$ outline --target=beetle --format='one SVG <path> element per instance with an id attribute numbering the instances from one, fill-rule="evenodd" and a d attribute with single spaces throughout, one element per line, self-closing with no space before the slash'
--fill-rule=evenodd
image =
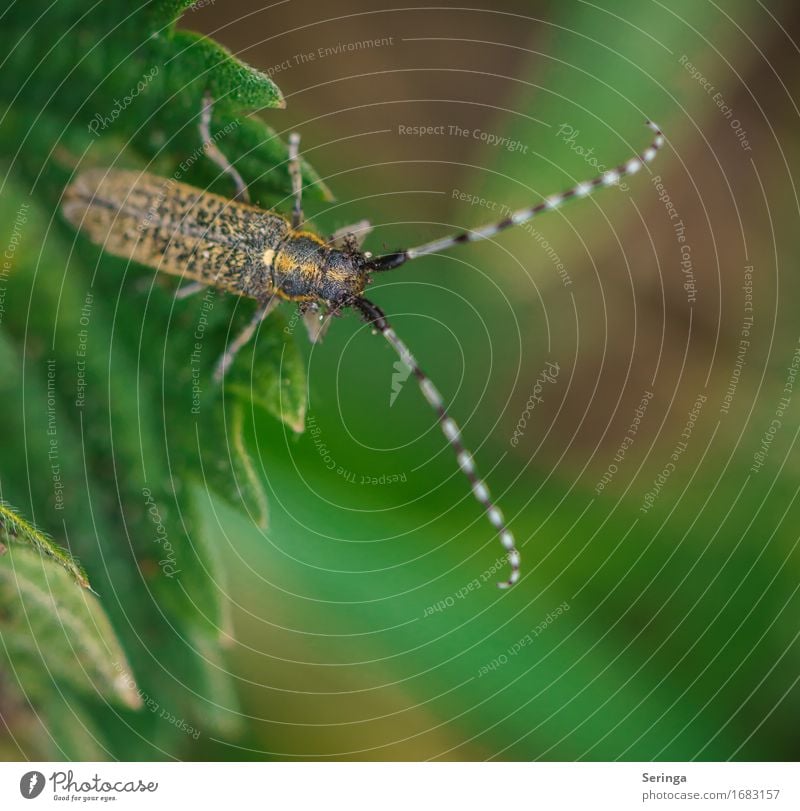
<path id="1" fill-rule="evenodd" d="M 433 410 L 477 501 L 481 504 L 506 553 L 510 569 L 508 579 L 497 584 L 503 589 L 514 585 L 520 577 L 520 555 L 503 516 L 477 472 L 473 456 L 464 445 L 458 425 L 448 413 L 441 394 L 387 320 L 385 313 L 363 294 L 373 274 L 391 271 L 419 257 L 442 252 L 456 245 L 487 239 L 574 199 L 586 197 L 598 188 L 612 186 L 653 160 L 665 139 L 657 124 L 646 122 L 655 137 L 645 150 L 614 169 L 492 223 L 438 239 L 415 247 L 376 256 L 362 250 L 351 228 L 327 240 L 303 227 L 302 192 L 298 135 L 294 132 L 289 138 L 289 164 L 294 202 L 291 218 L 252 205 L 244 181 L 210 136 L 211 99 L 206 95 L 199 124 L 205 152 L 234 182 L 237 192 L 233 200 L 152 173 L 115 169 L 90 169 L 79 174 L 65 190 L 61 208 L 66 219 L 107 252 L 192 281 L 178 293 L 182 296 L 208 286 L 257 300 L 258 306 L 248 326 L 232 341 L 216 367 L 215 378 L 221 382 L 238 351 L 248 342 L 261 322 L 281 300 L 297 303 L 306 321 L 312 341 L 320 340 L 332 317 L 351 307 L 387 341 L 417 380 L 421 392 Z"/>

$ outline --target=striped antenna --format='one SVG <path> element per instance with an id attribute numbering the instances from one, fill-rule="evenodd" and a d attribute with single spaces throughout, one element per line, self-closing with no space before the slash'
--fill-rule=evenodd
<path id="1" fill-rule="evenodd" d="M 350 303 L 359 310 L 366 322 L 372 325 L 375 330 L 384 336 L 397 353 L 402 362 L 410 369 L 416 378 L 423 395 L 436 413 L 441 428 L 447 440 L 455 452 L 459 467 L 469 480 L 473 494 L 484 509 L 490 522 L 498 533 L 500 541 L 506 552 L 511 571 L 508 580 L 497 584 L 499 588 L 507 588 L 515 584 L 520 576 L 520 555 L 515 545 L 514 537 L 506 525 L 502 513 L 493 503 L 487 486 L 477 474 L 476 468 L 472 455 L 463 445 L 459 428 L 446 411 L 443 399 L 436 387 L 419 366 L 416 360 L 406 345 L 402 342 L 388 322 L 380 308 L 363 298 L 356 298 Z"/>
<path id="2" fill-rule="evenodd" d="M 647 125 L 655 134 L 655 139 L 645 151 L 613 169 L 605 172 L 592 180 L 580 183 L 567 191 L 547 198 L 542 203 L 515 211 L 509 216 L 501 221 L 457 234 L 435 240 L 417 247 L 377 257 L 367 262 L 364 267 L 369 271 L 378 272 L 392 270 L 409 261 L 426 255 L 440 253 L 458 244 L 468 243 L 490 238 L 506 229 L 526 222 L 541 213 L 555 209 L 571 199 L 586 197 L 599 188 L 617 184 L 622 177 L 633 174 L 652 161 L 664 143 L 664 137 L 659 127 L 650 121 L 646 121 Z"/>

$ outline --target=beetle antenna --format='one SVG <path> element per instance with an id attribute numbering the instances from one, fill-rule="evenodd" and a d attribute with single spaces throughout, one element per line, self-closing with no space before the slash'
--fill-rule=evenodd
<path id="1" fill-rule="evenodd" d="M 356 298 L 351 301 L 352 306 L 358 309 L 364 320 L 385 338 L 395 350 L 403 363 L 412 371 L 425 398 L 436 413 L 441 429 L 455 453 L 460 468 L 469 481 L 474 496 L 484 509 L 490 522 L 497 531 L 501 543 L 506 552 L 511 571 L 508 580 L 498 583 L 498 587 L 507 588 L 515 584 L 520 576 L 520 555 L 515 545 L 514 537 L 506 525 L 502 514 L 492 501 L 488 488 L 482 479 L 478 476 L 472 454 L 463 446 L 460 430 L 445 408 L 443 398 L 433 383 L 421 369 L 409 349 L 399 338 L 388 322 L 382 310 L 370 301 L 362 298 Z"/>
<path id="2" fill-rule="evenodd" d="M 651 121 L 646 121 L 647 126 L 655 133 L 655 138 L 647 149 L 614 169 L 609 170 L 589 181 L 583 182 L 562 193 L 548 197 L 542 202 L 534 206 L 521 209 L 513 212 L 503 220 L 432 241 L 417 247 L 376 257 L 366 263 L 365 268 L 371 272 L 380 272 L 392 270 L 407 262 L 420 257 L 445 251 L 458 244 L 473 242 L 491 238 L 505 229 L 522 224 L 543 212 L 555 209 L 571 199 L 586 197 L 599 188 L 615 185 L 622 177 L 633 174 L 652 161 L 664 143 L 664 137 L 659 127 Z"/>

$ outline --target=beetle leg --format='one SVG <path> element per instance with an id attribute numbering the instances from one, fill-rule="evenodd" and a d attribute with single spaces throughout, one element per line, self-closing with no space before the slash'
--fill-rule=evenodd
<path id="1" fill-rule="evenodd" d="M 354 224 L 337 229 L 329 238 L 328 243 L 335 247 L 353 247 L 357 250 L 372 230 L 372 226 L 369 220 L 363 219 Z M 347 243 L 355 243 L 351 245 Z"/>
<path id="2" fill-rule="evenodd" d="M 175 293 L 175 298 L 181 300 L 189 297 L 205 289 L 208 286 L 200 282 L 190 282 L 178 288 Z"/>
<path id="3" fill-rule="evenodd" d="M 299 133 L 294 132 L 289 135 L 289 164 L 288 166 L 291 179 L 294 201 L 294 205 L 292 213 L 292 226 L 295 230 L 300 227 L 304 220 L 302 205 L 302 175 L 299 157 L 299 151 L 300 137 Z"/>
<path id="4" fill-rule="evenodd" d="M 235 198 L 241 198 L 246 204 L 250 202 L 249 192 L 240 174 L 217 146 L 210 132 L 211 113 L 213 106 L 213 101 L 210 93 L 206 92 L 204 96 L 204 101 L 201 113 L 199 127 L 205 154 L 226 174 L 233 180 L 237 190 Z"/>
<path id="5" fill-rule="evenodd" d="M 332 317 L 338 313 L 329 307 L 323 312 L 319 304 L 313 302 L 301 307 L 300 311 L 305 324 L 309 340 L 312 344 L 319 343 L 324 339 L 331 322 Z"/>
<path id="6" fill-rule="evenodd" d="M 228 345 L 227 349 L 218 362 L 214 374 L 214 379 L 217 383 L 222 382 L 225 374 L 230 367 L 239 351 L 249 342 L 257 330 L 260 324 L 278 304 L 278 297 L 271 296 L 262 302 L 247 325 Z"/>

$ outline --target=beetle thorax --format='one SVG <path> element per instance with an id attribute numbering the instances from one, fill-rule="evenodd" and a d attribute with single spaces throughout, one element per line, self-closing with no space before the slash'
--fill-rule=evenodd
<path id="1" fill-rule="evenodd" d="M 323 301 L 342 304 L 363 292 L 367 279 L 362 256 L 355 252 L 330 248 L 316 235 L 306 232 L 299 232 L 285 241 L 274 256 L 272 266 L 276 294 L 282 298 L 297 301 Z"/>

